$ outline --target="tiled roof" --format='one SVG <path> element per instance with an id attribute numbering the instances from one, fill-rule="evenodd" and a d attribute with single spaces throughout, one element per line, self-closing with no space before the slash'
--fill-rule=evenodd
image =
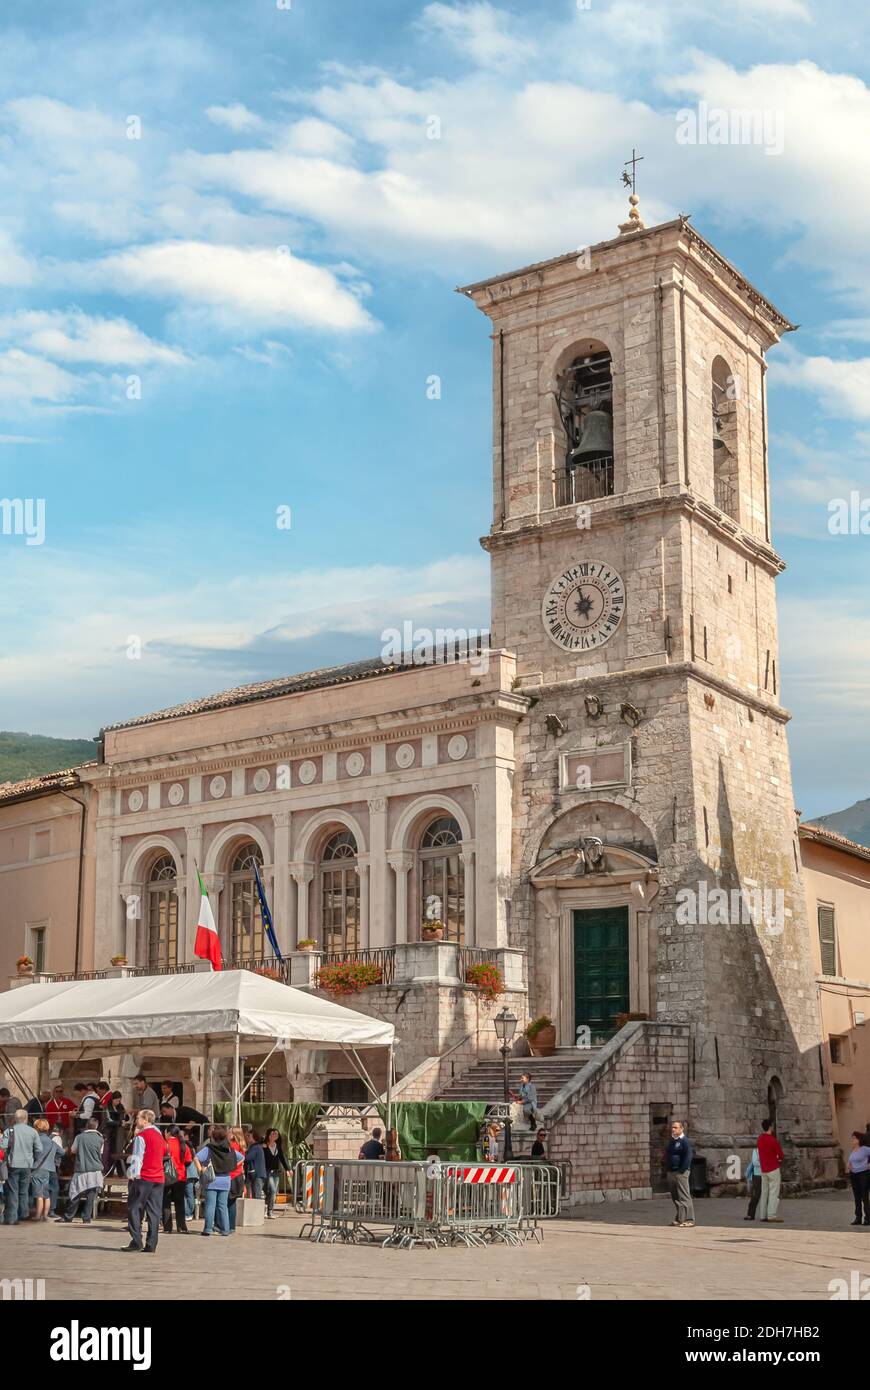
<path id="1" fill-rule="evenodd" d="M 80 786 L 77 768 L 95 766 L 95 760 L 78 765 L 74 768 L 60 770 L 15 782 L 0 783 L 0 803 L 45 794 L 55 790 L 66 790 Z"/>
<path id="2" fill-rule="evenodd" d="M 270 698 L 348 683 L 418 668 L 414 666 L 386 663 L 380 656 L 361 661 L 242 686 L 107 726 L 102 732 L 110 732 L 249 703 Z"/>
<path id="3" fill-rule="evenodd" d="M 829 844 L 834 848 L 838 848 L 870 861 L 870 847 L 861 844 L 825 827 L 811 823 L 801 823 L 799 827 L 799 834 L 806 838 Z"/>

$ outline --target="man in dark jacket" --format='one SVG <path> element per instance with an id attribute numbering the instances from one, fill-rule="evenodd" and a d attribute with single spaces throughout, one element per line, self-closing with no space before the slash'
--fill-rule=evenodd
<path id="1" fill-rule="evenodd" d="M 671 1138 L 666 1149 L 666 1164 L 668 1187 L 675 1206 L 675 1218 L 670 1225 L 680 1227 L 691 1227 L 695 1225 L 693 1205 L 690 1188 L 690 1175 L 693 1156 L 693 1147 L 685 1133 L 681 1121 L 673 1121 L 671 1128 Z"/>

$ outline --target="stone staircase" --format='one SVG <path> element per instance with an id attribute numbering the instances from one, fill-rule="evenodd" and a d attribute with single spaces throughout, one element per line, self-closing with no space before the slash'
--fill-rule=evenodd
<path id="1" fill-rule="evenodd" d="M 559 1048 L 551 1057 L 510 1057 L 509 1062 L 509 1084 L 512 1091 L 518 1092 L 521 1074 L 528 1072 L 537 1091 L 539 1109 L 543 1110 L 549 1100 L 567 1084 L 600 1052 L 600 1048 L 581 1049 L 567 1047 Z M 442 1100 L 504 1102 L 504 1066 L 502 1057 L 496 1056 L 478 1061 L 454 1080 L 435 1097 Z M 522 1124 L 512 1126 L 512 1147 L 516 1157 L 528 1153 L 535 1136 L 523 1120 Z"/>

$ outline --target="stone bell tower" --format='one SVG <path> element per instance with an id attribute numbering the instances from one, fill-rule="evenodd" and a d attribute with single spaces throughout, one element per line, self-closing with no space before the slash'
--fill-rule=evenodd
<path id="1" fill-rule="evenodd" d="M 493 644 L 516 653 L 519 686 L 531 701 L 515 779 L 511 933 L 531 959 L 531 1008 L 556 1018 L 563 1047 L 585 1023 L 606 1038 L 621 1011 L 691 1026 L 690 1125 L 717 1182 L 725 1177 L 727 1155 L 754 1137 L 771 1109 L 797 1178 L 822 1178 L 831 1164 L 831 1120 L 820 1060 L 818 1006 L 809 951 L 778 658 L 775 582 L 784 565 L 771 544 L 764 354 L 794 327 L 682 218 L 645 229 L 633 195 L 632 215 L 614 239 L 464 289 L 493 324 L 493 522 L 482 543 L 492 558 Z"/>

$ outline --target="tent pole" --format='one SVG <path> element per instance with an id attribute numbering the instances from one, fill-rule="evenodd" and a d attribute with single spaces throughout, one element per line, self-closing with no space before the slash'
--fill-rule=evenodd
<path id="1" fill-rule="evenodd" d="M 233 1079 L 233 1123 L 235 1127 L 239 1124 L 240 1102 L 240 1075 L 239 1071 L 240 1063 L 240 1036 L 238 1030 L 235 1036 Z"/>
<path id="2" fill-rule="evenodd" d="M 203 1092 L 204 1110 L 211 1121 L 214 1103 L 210 1055 L 210 1040 L 207 1034 L 205 1038 L 203 1060 Z"/>
<path id="3" fill-rule="evenodd" d="M 392 1095 L 394 1060 L 394 1047 L 392 1041 L 389 1046 L 388 1059 L 388 1070 L 386 1096 L 386 1129 L 389 1134 L 392 1129 Z"/>

